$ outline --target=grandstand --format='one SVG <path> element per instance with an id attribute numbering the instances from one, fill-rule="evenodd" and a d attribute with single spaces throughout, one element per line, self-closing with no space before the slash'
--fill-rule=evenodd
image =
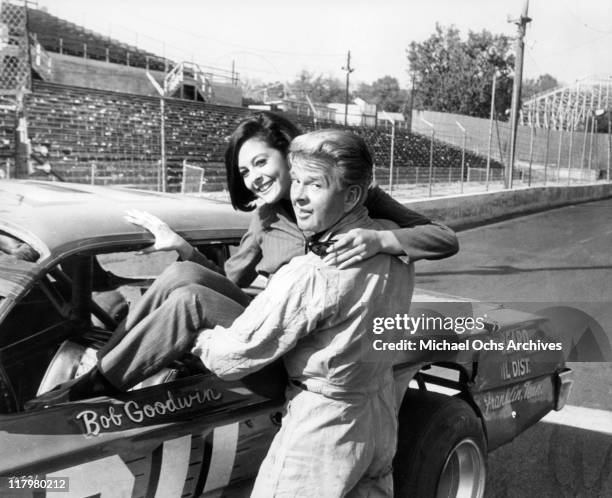
<path id="1" fill-rule="evenodd" d="M 92 31 L 57 17 L 43 10 L 27 7 L 27 25 L 33 50 L 32 65 L 36 77 L 48 82 L 145 95 L 156 96 L 158 92 L 147 76 L 147 71 L 162 87 L 167 73 L 173 72 L 173 88 L 165 95 L 214 103 L 241 105 L 242 96 L 238 83 L 238 75 L 221 69 L 203 68 L 194 63 L 177 62 Z"/>
<path id="2" fill-rule="evenodd" d="M 46 11 L 28 7 L 28 30 L 46 51 L 54 53 L 90 59 L 160 71 L 166 71 L 174 65 L 172 61 L 114 39 L 98 34 L 52 15 Z"/>
<path id="3" fill-rule="evenodd" d="M 159 102 L 156 98 L 80 88 L 35 81 L 32 93 L 26 97 L 26 108 L 30 141 L 34 145 L 43 145 L 48 148 L 50 164 L 65 178 L 74 181 L 91 181 L 91 165 L 95 164 L 97 178 L 155 187 L 158 161 L 160 157 L 160 113 Z M 253 112 L 245 108 L 215 105 L 179 99 L 167 99 L 165 110 L 166 139 L 165 144 L 169 182 L 172 187 L 179 185 L 183 161 L 206 167 L 206 190 L 223 189 L 224 183 L 223 155 L 227 138 L 238 122 Z M 395 143 L 395 162 L 405 167 L 396 171 L 400 179 L 408 179 L 412 168 L 426 169 L 429 161 L 430 140 L 419 135 L 397 133 Z M 363 136 L 373 149 L 376 163 L 379 167 L 379 181 L 387 181 L 391 136 L 383 130 L 369 127 L 352 127 L 351 130 Z M 441 165 L 461 165 L 461 149 L 437 142 L 433 152 Z M 469 153 L 466 160 L 467 167 L 482 168 L 486 166 L 486 158 Z M 305 116 L 291 116 L 305 132 L 314 129 L 313 119 Z M 319 126 L 339 126 L 334 123 L 319 123 Z"/>
<path id="4" fill-rule="evenodd" d="M 612 76 L 588 76 L 570 85 L 562 86 L 536 95 L 523 103 L 521 111 L 521 123 L 532 127 L 569 131 L 585 129 L 588 125 L 588 120 L 612 108 Z"/>
<path id="5" fill-rule="evenodd" d="M 204 167 L 206 172 L 205 190 L 219 190 L 225 187 L 223 157 L 227 138 L 240 120 L 254 111 L 239 106 L 242 100 L 226 88 L 238 88 L 238 76 L 232 73 L 223 86 L 214 75 L 202 71 L 197 65 L 171 61 L 159 56 L 95 33 L 30 6 L 26 11 L 22 2 L 2 1 L 2 20 L 9 24 L 9 13 L 21 18 L 27 12 L 28 33 L 22 36 L 29 44 L 28 81 L 22 85 L 28 89 L 13 107 L 0 107 L 0 170 L 6 169 L 8 176 L 25 176 L 33 167 L 29 158 L 32 150 L 44 151 L 43 162 L 64 179 L 78 182 L 131 184 L 151 188 L 180 189 L 183 164 Z M 429 138 L 401 130 L 396 133 L 394 143 L 395 179 L 412 182 L 425 178 L 430 161 L 431 143 Z M 391 144 L 390 130 L 385 127 L 349 127 L 365 138 L 373 150 L 379 183 L 388 181 Z M 463 151 L 458 147 L 435 141 L 433 149 L 437 168 L 444 178 L 458 180 Z M 343 127 L 335 123 L 310 116 L 290 114 L 304 131 L 324 126 Z M 486 157 L 467 152 L 464 164 L 469 168 L 485 168 Z M 147 73 L 166 91 L 162 99 Z M 492 168 L 500 169 L 501 165 L 493 160 Z M 6 59 L 6 52 L 0 51 L 0 58 Z"/>

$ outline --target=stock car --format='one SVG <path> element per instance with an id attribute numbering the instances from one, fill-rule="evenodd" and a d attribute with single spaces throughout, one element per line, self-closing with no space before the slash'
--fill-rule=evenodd
<path id="1" fill-rule="evenodd" d="M 25 409 L 27 401 L 61 383 L 82 374 L 95 364 L 97 350 L 105 343 L 129 309 L 173 256 L 167 253 L 134 254 L 154 242 L 150 233 L 122 219 L 126 209 L 141 209 L 157 215 L 219 265 L 229 256 L 247 227 L 249 215 L 232 210 L 228 204 L 211 200 L 136 190 L 28 180 L 0 181 L 0 476 L 5 476 L 0 494 L 16 490 L 43 497 L 45 487 L 70 486 L 65 496 L 148 497 L 247 496 L 260 463 L 282 420 L 283 392 L 260 394 L 240 381 L 222 381 L 187 356 L 122 395 L 82 400 L 34 410 Z M 395 496 L 480 497 L 485 492 L 486 454 L 511 440 L 551 411 L 562 409 L 570 390 L 572 374 L 559 351 L 511 353 L 482 346 L 477 350 L 409 353 L 394 368 L 400 412 L 399 446 L 394 464 Z M 519 338 L 542 341 L 553 333 L 546 317 L 490 305 L 480 330 L 465 331 L 445 330 L 439 339 L 455 345 L 475 340 L 482 344 L 498 344 Z M 460 303 L 459 312 L 441 309 L 428 302 L 414 303 L 411 313 L 424 317 L 477 313 L 472 303 Z"/>

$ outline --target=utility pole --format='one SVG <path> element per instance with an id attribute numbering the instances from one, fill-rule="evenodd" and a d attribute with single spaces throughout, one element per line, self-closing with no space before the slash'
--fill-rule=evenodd
<path id="1" fill-rule="evenodd" d="M 415 83 L 416 73 L 413 72 L 411 79 L 411 87 L 409 97 L 409 102 L 408 109 L 405 116 L 406 121 L 407 125 L 407 132 L 412 134 L 412 118 L 414 106 Z"/>
<path id="2" fill-rule="evenodd" d="M 513 171 L 515 159 L 517 130 L 518 128 L 518 117 L 521 99 L 522 80 L 524 53 L 524 39 L 526 32 L 526 26 L 532 20 L 528 16 L 528 12 L 529 0 L 525 0 L 522 12 L 518 19 L 509 19 L 509 22 L 515 23 L 518 28 L 517 34 L 516 53 L 515 72 L 513 85 L 513 89 L 511 111 L 511 137 L 508 185 L 511 190 L 513 181 Z"/>
<path id="3" fill-rule="evenodd" d="M 497 71 L 495 71 L 493 75 L 491 95 L 490 117 L 490 121 L 488 143 L 488 149 L 486 169 L 486 180 L 485 178 L 486 190 L 488 191 L 489 186 L 490 170 L 490 166 L 492 150 L 493 126 L 493 121 L 495 117 L 495 99 L 496 87 Z"/>
<path id="4" fill-rule="evenodd" d="M 346 71 L 346 78 L 345 101 L 345 110 L 344 125 L 347 126 L 348 111 L 349 95 L 349 81 L 350 75 L 355 69 L 350 67 L 351 54 L 349 49 L 347 56 L 347 61 L 346 66 L 342 66 L 342 70 Z"/>
<path id="5" fill-rule="evenodd" d="M 610 97 L 610 86 L 612 82 L 612 78 L 609 78 L 611 81 L 608 82 L 606 97 L 607 112 L 608 124 L 608 152 L 607 175 L 607 181 L 610 182 L 610 178 L 612 157 L 612 126 L 611 115 L 612 113 Z"/>

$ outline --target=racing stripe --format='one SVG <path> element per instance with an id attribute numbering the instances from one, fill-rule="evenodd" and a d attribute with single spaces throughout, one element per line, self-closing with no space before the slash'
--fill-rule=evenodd
<path id="1" fill-rule="evenodd" d="M 239 428 L 239 422 L 215 428 L 213 434 L 213 443 L 211 459 L 209 470 L 204 489 L 204 493 L 227 486 L 231 477 L 235 459 L 238 440 Z"/>
<path id="2" fill-rule="evenodd" d="M 182 437 L 170 440 L 164 441 L 161 466 L 159 474 L 159 479 L 156 491 L 155 498 L 181 497 L 187 475 L 191 449 L 191 435 L 187 435 Z"/>

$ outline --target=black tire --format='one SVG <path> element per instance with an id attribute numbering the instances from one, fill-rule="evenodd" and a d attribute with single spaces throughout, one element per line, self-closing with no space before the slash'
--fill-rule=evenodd
<path id="1" fill-rule="evenodd" d="M 427 393 L 408 389 L 403 401 L 399 418 L 398 448 L 394 461 L 394 494 L 396 498 L 481 498 L 484 494 L 486 475 L 486 442 L 481 422 L 471 407 L 464 400 L 435 393 Z"/>

